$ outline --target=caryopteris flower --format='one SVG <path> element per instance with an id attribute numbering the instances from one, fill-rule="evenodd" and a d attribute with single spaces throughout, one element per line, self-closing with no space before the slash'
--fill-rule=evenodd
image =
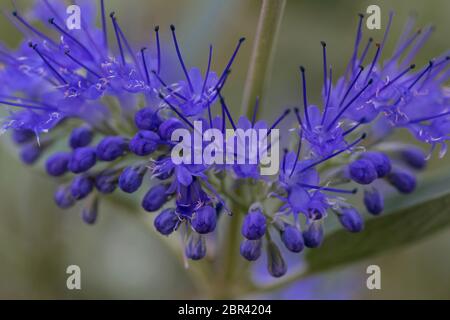
<path id="1" fill-rule="evenodd" d="M 160 43 L 160 27 L 154 27 L 152 45 L 136 50 L 128 40 L 117 14 L 106 15 L 105 1 L 99 0 L 101 27 L 97 27 L 94 1 L 76 1 L 83 10 L 82 30 L 69 30 L 63 20 L 64 9 L 58 1 L 38 3 L 29 16 L 18 10 L 8 16 L 26 38 L 15 51 L 0 47 L 0 104 L 10 111 L 1 124 L 2 132 L 9 130 L 23 162 L 31 166 L 44 158 L 46 173 L 60 182 L 53 199 L 60 208 L 66 209 L 80 203 L 82 218 L 88 224 L 96 223 L 103 195 L 118 192 L 129 194 L 140 192 L 141 209 L 154 214 L 154 227 L 163 236 L 181 233 L 185 258 L 197 260 L 222 254 L 221 246 L 240 242 L 240 255 L 247 260 L 254 261 L 266 254 L 268 272 L 275 277 L 284 276 L 288 267 L 283 257 L 286 250 L 297 254 L 308 248 L 319 248 L 325 237 L 325 223 L 331 213 L 348 232 L 361 232 L 364 228 L 363 211 L 346 201 L 360 189 L 364 195 L 363 202 L 369 214 L 380 215 L 384 209 L 384 196 L 394 188 L 401 193 L 412 193 L 417 185 L 415 171 L 425 169 L 429 155 L 419 147 L 394 141 L 386 142 L 393 130 L 405 128 L 419 141 L 431 145 L 431 150 L 440 145 L 443 156 L 450 131 L 450 93 L 444 86 L 450 77 L 448 53 L 441 55 L 422 66 L 416 66 L 413 60 L 432 32 L 432 27 L 412 33 L 407 27 L 392 55 L 385 52 L 393 17 L 392 13 L 380 43 L 370 37 L 364 45 L 362 33 L 363 15 L 360 15 L 354 49 L 344 75 L 333 80 L 333 69 L 327 63 L 327 43 L 321 42 L 324 78 L 320 104 L 311 104 L 308 95 L 306 68 L 300 67 L 301 103 L 292 110 L 276 109 L 276 121 L 257 119 L 258 100 L 252 118 L 233 116 L 223 96 L 223 90 L 244 40 L 238 40 L 236 47 L 230 49 L 228 62 L 218 74 L 213 71 L 213 47 L 210 45 L 204 73 L 200 68 L 188 66 L 174 25 L 169 30 L 177 60 L 161 59 L 171 44 Z M 281 147 L 285 149 L 273 175 L 261 175 L 262 164 Z M 220 238 L 214 234 L 235 218 L 240 231 Z M 289 147 L 286 139 L 277 139 L 275 133 L 282 121 L 295 124 L 283 132 L 285 138 L 292 132 Z M 263 152 L 255 153 L 250 142 L 243 149 L 236 148 L 239 139 L 258 143 Z M 206 163 L 199 150 L 209 150 L 212 158 L 232 161 Z M 229 137 L 230 128 L 234 132 L 258 132 L 256 136 Z M 185 146 L 179 156 L 186 161 L 177 162 L 172 155 L 180 145 Z M 170 71 L 178 68 L 183 77 L 170 81 Z M 189 133 L 189 139 L 180 139 L 179 132 Z M 35 22 L 42 22 L 47 30 L 35 27 Z"/>

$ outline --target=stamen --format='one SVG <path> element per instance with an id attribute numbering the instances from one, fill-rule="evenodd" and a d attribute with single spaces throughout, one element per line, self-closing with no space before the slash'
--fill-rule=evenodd
<path id="1" fill-rule="evenodd" d="M 59 46 L 54 41 L 38 30 L 31 25 L 19 15 L 17 11 L 13 11 L 12 14 L 15 17 L 27 28 L 38 36 L 49 42 L 51 44 L 55 46 Z"/>
<path id="2" fill-rule="evenodd" d="M 298 108 L 295 108 L 294 111 L 296 115 L 298 121 L 301 128 L 303 128 L 303 122 L 301 117 L 300 112 Z"/>
<path id="3" fill-rule="evenodd" d="M 379 92 L 381 93 L 384 90 L 394 83 L 399 79 L 402 77 L 411 70 L 413 70 L 415 68 L 415 64 L 413 64 L 408 67 L 408 68 L 403 71 L 393 79 L 387 84 L 381 88 Z"/>
<path id="4" fill-rule="evenodd" d="M 407 65 L 413 60 L 417 53 L 423 46 L 430 36 L 434 30 L 433 26 L 429 27 L 428 27 L 426 31 L 422 34 L 420 38 L 415 45 L 410 51 L 407 56 L 402 62 L 402 66 L 406 66 Z"/>
<path id="5" fill-rule="evenodd" d="M 373 38 L 369 38 L 366 46 L 364 50 L 363 51 L 362 55 L 361 55 L 359 63 L 362 65 L 364 64 L 364 61 L 370 47 L 373 42 Z"/>
<path id="6" fill-rule="evenodd" d="M 256 98 L 252 119 L 252 127 L 254 127 L 256 121 L 256 117 L 258 112 L 260 100 L 259 96 L 257 97 Z"/>
<path id="7" fill-rule="evenodd" d="M 403 53 L 415 40 L 421 33 L 422 31 L 420 28 L 415 34 L 404 42 L 389 60 L 386 66 L 386 68 L 396 61 Z"/>
<path id="8" fill-rule="evenodd" d="M 309 119 L 308 110 L 307 91 L 306 84 L 305 69 L 302 65 L 300 68 L 300 69 L 302 76 L 302 83 L 303 95 L 304 111 L 307 124 L 309 128 L 311 128 L 311 124 Z"/>
<path id="9" fill-rule="evenodd" d="M 215 87 L 216 90 L 219 86 L 222 86 L 222 81 L 223 83 L 228 74 L 233 63 L 242 44 L 245 40 L 245 38 L 241 38 L 238 43 L 236 48 L 231 57 L 227 65 L 217 83 Z"/>
<path id="10" fill-rule="evenodd" d="M 51 6 L 48 0 L 44 0 L 44 3 L 51 13 L 58 19 L 60 23 L 64 23 L 64 19 L 61 18 L 61 17 L 52 5 Z"/>
<path id="11" fill-rule="evenodd" d="M 286 167 L 285 169 L 287 155 L 288 153 L 288 149 L 285 148 L 283 151 L 284 151 L 283 161 L 282 164 L 282 168 L 283 174 L 286 174 Z"/>
<path id="12" fill-rule="evenodd" d="M 168 90 L 171 94 L 173 94 L 179 98 L 183 100 L 187 101 L 187 98 L 185 97 L 181 94 L 175 91 L 167 85 L 157 73 L 155 70 L 152 70 L 152 72 L 160 83 L 162 84 L 164 88 Z"/>
<path id="13" fill-rule="evenodd" d="M 438 115 L 426 117 L 416 119 L 412 120 L 409 121 L 408 124 L 420 123 L 421 122 L 432 120 L 443 117 L 450 115 L 450 111 L 443 113 Z"/>
<path id="14" fill-rule="evenodd" d="M 366 133 L 363 133 L 361 137 L 356 140 L 348 146 L 322 159 L 317 161 L 302 169 L 301 172 L 302 173 L 326 161 L 337 156 L 338 155 L 352 148 L 363 140 L 367 137 Z"/>
<path id="15" fill-rule="evenodd" d="M 147 82 L 147 83 L 150 87 L 150 79 L 145 56 L 145 51 L 147 48 L 146 49 L 145 47 L 141 49 L 141 55 L 144 68 Z"/>
<path id="16" fill-rule="evenodd" d="M 74 62 L 79 65 L 86 70 L 94 75 L 99 78 L 102 78 L 102 76 L 101 76 L 97 73 L 88 67 L 77 59 L 70 55 L 70 51 L 66 49 L 65 54 L 68 57 Z"/>
<path id="17" fill-rule="evenodd" d="M 23 108 L 27 109 L 31 109 L 49 111 L 58 111 L 58 109 L 53 107 L 40 106 L 36 106 L 22 103 L 5 101 L 6 100 L 0 100 L 0 104 L 8 105 L 10 106 Z"/>
<path id="18" fill-rule="evenodd" d="M 210 103 L 211 102 L 207 101 L 207 107 L 208 111 L 209 123 L 211 129 L 213 127 L 213 123 L 211 109 Z"/>
<path id="19" fill-rule="evenodd" d="M 358 99 L 361 95 L 373 82 L 373 81 L 371 78 L 368 83 L 361 89 L 347 105 L 343 108 L 342 109 L 330 124 L 328 125 L 327 130 L 328 132 L 331 128 L 335 123 L 350 106 Z"/>
<path id="20" fill-rule="evenodd" d="M 296 158 L 294 164 L 294 165 L 289 176 L 289 178 L 291 178 L 295 170 L 298 163 L 298 162 L 300 155 L 302 147 L 303 131 L 302 129 L 300 132 L 299 142 L 297 148 Z"/>
<path id="21" fill-rule="evenodd" d="M 282 115 L 278 118 L 270 128 L 267 134 L 268 135 L 270 135 L 271 131 L 282 121 L 286 118 L 286 117 L 291 111 L 292 110 L 288 109 L 284 111 Z"/>
<path id="22" fill-rule="evenodd" d="M 212 56 L 213 49 L 212 45 L 210 45 L 209 52 L 208 63 L 207 68 L 203 85 L 202 90 L 202 95 L 204 94 L 207 83 L 207 82 L 209 75 L 211 66 Z"/>
<path id="23" fill-rule="evenodd" d="M 128 52 L 128 53 L 131 57 L 136 67 L 138 72 L 141 77 L 143 76 L 141 70 L 134 52 L 133 51 L 125 35 L 120 27 L 119 22 L 118 24 L 117 19 L 114 19 L 115 24 L 119 34 L 123 41 Z"/>
<path id="24" fill-rule="evenodd" d="M 394 13 L 391 11 L 390 10 L 389 16 L 388 23 L 384 33 L 383 39 L 381 45 L 381 50 L 383 50 L 385 44 L 391 27 Z"/>
<path id="25" fill-rule="evenodd" d="M 54 18 L 50 18 L 52 19 L 49 19 L 49 23 L 52 25 L 62 34 L 73 41 L 74 42 L 84 51 L 92 58 L 93 58 L 92 55 L 88 49 L 74 37 L 67 32 L 57 24 L 54 20 Z"/>
<path id="26" fill-rule="evenodd" d="M 175 26 L 173 25 L 170 26 L 171 30 L 173 39 L 177 54 L 179 60 L 186 78 L 188 82 L 191 92 L 194 93 L 193 84 L 192 86 L 191 80 L 189 76 L 189 74 L 187 70 L 181 54 L 181 53 L 176 36 L 175 30 Z"/>
<path id="27" fill-rule="evenodd" d="M 328 67 L 327 66 L 327 60 L 326 43 L 323 41 L 321 41 L 321 44 L 323 48 L 323 80 L 324 84 L 323 84 L 325 92 L 325 96 L 329 95 L 328 94 L 327 85 L 327 78 L 328 80 L 327 71 Z"/>
<path id="28" fill-rule="evenodd" d="M 362 65 L 358 67 L 360 69 L 358 73 L 352 82 L 349 86 L 344 96 L 341 100 L 338 106 L 339 109 L 345 101 L 352 88 L 353 88 L 363 71 L 364 69 L 364 67 Z"/>
<path id="29" fill-rule="evenodd" d="M 228 108 L 224 99 L 220 92 L 219 93 L 219 97 L 221 105 L 227 116 L 234 130 L 236 130 L 236 126 L 232 118 Z"/>
<path id="30" fill-rule="evenodd" d="M 104 45 L 107 49 L 108 47 L 108 40 L 107 29 L 105 9 L 104 0 L 100 0 L 101 12 L 101 17 L 102 25 L 103 37 Z"/>
<path id="31" fill-rule="evenodd" d="M 160 92 L 159 96 L 178 116 L 187 124 L 193 129 L 195 129 L 194 125 L 183 115 L 177 110 L 176 109 Z"/>
<path id="32" fill-rule="evenodd" d="M 347 78 L 349 72 L 353 73 L 353 70 L 354 66 L 357 56 L 359 48 L 360 41 L 362 36 L 362 24 L 364 16 L 364 15 L 360 13 L 359 15 L 358 13 L 359 19 L 355 41 L 353 53 L 351 59 L 348 64 L 345 73 L 345 78 Z"/>
<path id="33" fill-rule="evenodd" d="M 433 61 L 430 61 L 427 68 L 419 74 L 419 75 L 408 88 L 408 90 L 411 90 L 418 81 L 433 67 Z"/>
<path id="34" fill-rule="evenodd" d="M 343 133 L 342 136 L 346 136 L 351 133 L 357 129 L 363 124 L 365 123 L 365 119 L 364 118 L 361 120 L 355 125 L 354 126 Z"/>
<path id="35" fill-rule="evenodd" d="M 332 192 L 336 193 L 349 194 L 355 194 L 357 193 L 357 189 L 349 190 L 333 188 L 318 186 L 307 184 L 302 183 L 298 183 L 299 186 L 306 188 L 315 189 L 315 190 Z"/>
<path id="36" fill-rule="evenodd" d="M 160 74 L 161 64 L 161 50 L 160 46 L 159 31 L 159 26 L 155 26 L 154 30 L 155 32 L 157 47 L 157 72 L 158 76 Z"/>
<path id="37" fill-rule="evenodd" d="M 374 57 L 370 68 L 366 76 L 365 82 L 367 82 L 369 78 L 370 77 L 374 67 L 378 60 L 381 50 L 381 45 L 377 43 L 376 45 L 377 47 L 376 53 Z"/>
<path id="38" fill-rule="evenodd" d="M 126 62 L 122 45 L 119 32 L 118 29 L 115 17 L 115 12 L 113 12 L 109 14 L 112 21 L 115 33 L 116 39 L 120 52 L 121 57 L 122 65 L 125 66 Z"/>
<path id="39" fill-rule="evenodd" d="M 67 85 L 68 83 L 48 61 L 44 56 L 38 49 L 36 44 L 29 43 L 29 45 L 40 57 L 44 62 L 52 71 L 63 84 Z"/>
<path id="40" fill-rule="evenodd" d="M 324 111 L 322 116 L 321 125 L 323 125 L 325 121 L 327 116 L 329 103 L 331 95 L 332 87 L 332 69 L 331 66 L 329 71 L 330 77 L 328 86 L 328 94 L 326 104 L 324 108 Z"/>

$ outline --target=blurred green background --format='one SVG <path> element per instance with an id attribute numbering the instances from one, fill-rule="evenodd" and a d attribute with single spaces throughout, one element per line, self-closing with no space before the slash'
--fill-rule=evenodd
<path id="1" fill-rule="evenodd" d="M 106 203 L 102 204 L 99 222 L 94 227 L 84 225 L 79 216 L 79 208 L 63 212 L 53 205 L 52 198 L 55 183 L 36 170 L 25 168 L 19 161 L 7 137 L 2 135 L 0 148 L 0 298 L 114 298 L 134 299 L 192 298 L 192 286 L 185 270 L 153 233 L 121 208 Z M 417 12 L 419 27 L 431 23 L 438 28 L 416 61 L 419 65 L 448 49 L 450 0 L 347 1 L 343 0 L 288 0 L 274 63 L 273 74 L 264 108 L 266 117 L 273 119 L 284 107 L 299 104 L 298 64 L 307 66 L 311 99 L 318 101 L 322 80 L 321 39 L 328 42 L 329 63 L 333 64 L 335 74 L 342 74 L 352 50 L 358 12 L 364 12 L 369 4 L 377 4 L 382 8 L 382 26 L 386 24 L 389 10 L 393 9 L 396 13 L 386 52 L 392 49 L 409 14 Z M 126 0 L 106 0 L 108 10 L 116 10 L 126 33 L 138 49 L 150 39 L 153 26 L 159 24 L 163 31 L 163 40 L 170 41 L 168 26 L 173 22 L 178 28 L 178 36 L 183 48 L 183 54 L 188 64 L 205 67 L 210 42 L 215 46 L 214 69 L 219 71 L 223 68 L 239 37 L 244 36 L 248 39 L 233 69 L 233 73 L 226 90 L 226 94 L 235 115 L 237 115 L 261 2 L 257 0 Z M 328 298 L 331 293 L 342 293 L 342 297 L 375 299 L 382 298 L 394 299 L 422 298 L 450 299 L 450 229 L 422 242 L 346 269 L 330 273 L 318 279 L 313 287 L 299 284 L 288 297 Z M 376 292 L 365 289 L 365 268 L 371 264 L 378 264 L 382 270 L 382 290 Z M 82 272 L 82 291 L 70 291 L 66 289 L 66 267 L 73 264 L 80 265 Z M 12 46 L 18 43 L 20 35 L 3 16 L 0 20 L 0 39 Z M 450 162 L 448 156 L 441 160 L 433 159 L 427 174 L 421 178 L 450 171 Z M 364 29 L 365 35 L 380 39 L 383 32 Z M 0 0 L 0 8 L 5 11 L 11 10 L 11 1 Z M 20 8 L 30 7 L 34 0 L 17 1 Z M 168 50 L 173 50 L 169 42 Z"/>

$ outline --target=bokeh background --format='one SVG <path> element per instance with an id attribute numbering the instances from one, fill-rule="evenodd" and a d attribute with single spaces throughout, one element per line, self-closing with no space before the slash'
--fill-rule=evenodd
<path id="1" fill-rule="evenodd" d="M 103 202 L 98 224 L 92 227 L 83 224 L 76 209 L 62 212 L 51 202 L 55 184 L 38 169 L 28 169 L 21 164 L 7 136 L 0 136 L 0 298 L 62 299 L 79 298 L 146 299 L 191 298 L 193 285 L 184 269 L 161 242 L 159 238 L 124 208 Z M 341 74 L 352 51 L 358 12 L 364 12 L 369 4 L 377 4 L 381 7 L 384 27 L 391 8 L 396 13 L 386 52 L 393 48 L 407 17 L 414 12 L 418 15 L 418 25 L 423 26 L 430 23 L 436 26 L 436 31 L 416 61 L 419 65 L 449 48 L 450 12 L 450 0 L 349 1 L 345 0 L 288 0 L 275 58 L 272 78 L 264 108 L 266 117 L 272 119 L 286 106 L 298 105 L 300 97 L 299 90 L 298 65 L 307 65 L 311 99 L 318 99 L 322 81 L 321 40 L 328 42 L 329 62 L 333 64 L 335 74 Z M 189 65 L 206 66 L 209 43 L 215 46 L 214 69 L 222 70 L 238 38 L 244 35 L 248 40 L 233 69 L 232 77 L 225 92 L 235 115 L 239 113 L 242 90 L 259 13 L 260 0 L 106 0 L 108 9 L 116 11 L 127 34 L 138 49 L 149 40 L 154 25 L 160 25 L 163 31 L 163 39 L 170 44 L 168 28 L 172 22 L 176 25 L 185 58 Z M 272 295 L 273 298 L 319 298 L 408 299 L 412 298 L 435 299 L 450 299 L 450 229 L 406 248 L 387 253 L 379 257 L 302 282 Z M 378 264 L 382 270 L 382 291 L 368 291 L 365 286 L 365 269 L 370 264 Z M 70 291 L 66 289 L 66 267 L 73 264 L 80 265 L 82 272 L 82 291 Z M 21 36 L 2 15 L 0 19 L 0 39 L 11 46 L 16 46 Z M 440 160 L 433 159 L 426 174 L 421 177 L 422 182 L 450 171 L 450 156 Z M 0 10 L 11 11 L 11 0 L 0 0 Z M 35 0 L 17 0 L 19 8 L 31 7 Z M 366 30 L 365 35 L 380 39 L 383 32 Z"/>

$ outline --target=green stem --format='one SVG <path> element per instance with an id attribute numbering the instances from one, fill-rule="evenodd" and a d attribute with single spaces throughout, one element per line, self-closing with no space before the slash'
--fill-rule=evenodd
<path id="1" fill-rule="evenodd" d="M 268 81 L 269 76 L 274 55 L 277 36 L 281 23 L 286 2 L 286 0 L 263 0 L 261 11 L 258 24 L 257 30 L 245 86 L 241 114 L 245 115 L 250 119 L 253 114 L 253 107 L 258 97 L 260 100 L 260 105 L 262 105 L 263 93 Z"/>

